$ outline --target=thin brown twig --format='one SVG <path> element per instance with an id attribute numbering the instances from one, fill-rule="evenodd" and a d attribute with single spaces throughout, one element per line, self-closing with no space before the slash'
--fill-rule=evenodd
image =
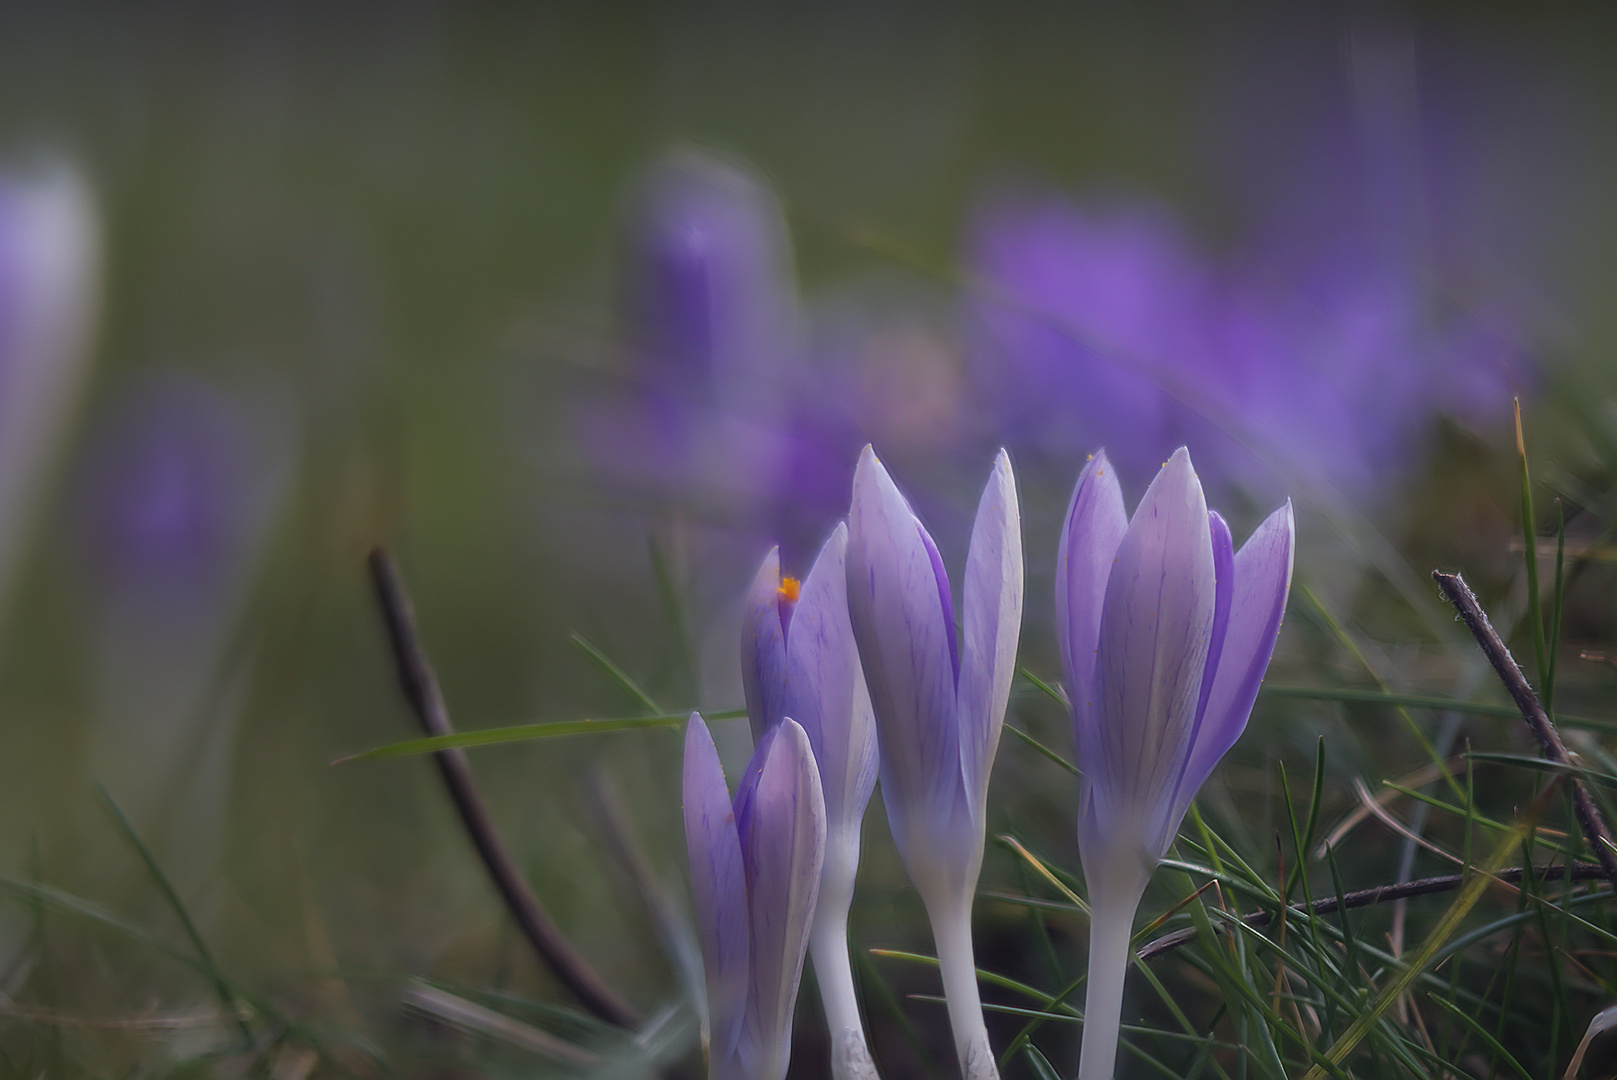
<path id="1" fill-rule="evenodd" d="M 460 749 L 438 750 L 432 755 L 459 817 L 504 903 L 541 960 L 588 1011 L 604 1021 L 632 1031 L 639 1026 L 639 1017 L 612 991 L 565 938 L 526 883 L 498 837 L 491 818 L 476 789 L 466 758 Z M 449 735 L 453 732 L 444 699 L 419 636 L 410 599 L 394 561 L 383 548 L 371 551 L 368 566 L 389 638 L 400 687 L 427 736 Z"/>
<path id="2" fill-rule="evenodd" d="M 1460 575 L 1433 571 L 1433 577 L 1445 597 L 1456 609 L 1504 684 L 1548 759 L 1562 766 L 1571 765 L 1570 757 L 1553 724 L 1527 680 L 1475 597 Z M 1617 857 L 1610 830 L 1588 790 L 1578 777 L 1569 773 L 1567 779 L 1571 784 L 1575 813 L 1586 838 L 1613 889 L 1617 892 Z"/>
<path id="3" fill-rule="evenodd" d="M 1453 890 L 1465 880 L 1465 875 L 1453 874 L 1412 880 L 1400 883 L 1377 886 L 1336 896 L 1324 897 L 1288 906 L 1284 910 L 1287 914 L 1300 916 L 1329 914 L 1339 910 L 1355 909 L 1391 901 Z M 1531 867 L 1534 878 L 1554 874 L 1558 880 L 1587 881 L 1605 877 L 1604 867 L 1594 863 L 1579 862 L 1567 867 L 1545 865 Z M 1190 927 L 1160 937 L 1139 948 L 1137 955 L 1141 961 L 1148 960 L 1182 946 L 1195 938 L 1197 929 Z M 1240 922 L 1255 928 L 1267 925 L 1276 915 L 1273 911 L 1263 910 L 1240 916 Z M 1492 875 L 1504 884 L 1517 884 L 1523 879 L 1523 868 L 1506 868 Z"/>

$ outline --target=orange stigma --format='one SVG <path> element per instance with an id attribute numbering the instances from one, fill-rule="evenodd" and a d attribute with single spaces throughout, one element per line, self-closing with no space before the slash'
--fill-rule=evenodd
<path id="1" fill-rule="evenodd" d="M 798 601 L 800 592 L 800 583 L 795 577 L 783 577 L 777 590 L 780 600 L 793 605 Z"/>

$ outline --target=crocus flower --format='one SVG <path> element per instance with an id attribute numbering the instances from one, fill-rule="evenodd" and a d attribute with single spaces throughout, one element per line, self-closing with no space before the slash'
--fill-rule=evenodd
<path id="1" fill-rule="evenodd" d="M 772 191 L 762 178 L 743 166 L 687 150 L 669 156 L 649 171 L 628 200 L 617 276 L 622 333 L 623 382 L 578 409 L 576 430 L 597 459 L 598 470 L 612 487 L 629 495 L 705 505 L 723 514 L 749 513 L 753 504 L 772 498 L 786 449 L 784 408 L 802 349 L 796 291 L 785 221 Z"/>
<path id="2" fill-rule="evenodd" d="M 289 493 L 295 448 L 292 412 L 275 393 L 233 393 L 191 373 L 146 374 L 115 395 L 108 409 L 97 416 L 75 475 L 75 579 L 83 584 L 85 626 L 92 636 L 90 763 L 96 775 L 164 861 L 165 869 L 182 889 L 216 889 L 238 724 L 252 651 L 242 649 L 233 632 L 266 553 L 277 514 Z"/>
<path id="3" fill-rule="evenodd" d="M 987 789 L 1014 671 L 1022 608 L 1023 566 L 1018 502 L 1008 455 L 1001 450 L 978 506 L 963 580 L 963 638 L 957 642 L 951 591 L 935 544 L 870 448 L 866 446 L 855 473 L 847 561 L 849 612 L 870 692 L 877 726 L 883 795 L 895 841 L 931 921 L 960 1068 L 966 1080 L 998 1076 L 982 1016 L 970 934 L 970 914 L 983 854 Z"/>
<path id="4" fill-rule="evenodd" d="M 24 536 L 20 524 L 26 520 L 38 487 L 38 481 L 61 435 L 64 419 L 82 381 L 99 289 L 99 230 L 89 192 L 76 171 L 57 164 L 34 170 L 0 173 L 0 595 L 4 588 Z"/>
<path id="5" fill-rule="evenodd" d="M 1274 647 L 1289 587 L 1293 549 L 1293 519 L 1289 502 L 1267 518 L 1238 553 L 1223 518 L 1209 511 L 1186 450 L 1181 448 L 1165 463 L 1130 521 L 1105 452 L 1093 456 L 1077 482 L 1059 548 L 1056 581 L 1057 626 L 1082 778 L 1078 833 L 1091 910 L 1090 956 L 1080 1080 L 1109 1080 L 1113 1070 L 1132 920 L 1148 878 L 1168 848 L 1196 791 L 1243 730 Z"/>
<path id="6" fill-rule="evenodd" d="M 870 702 L 847 611 L 846 526 L 839 523 L 803 582 L 780 576 L 778 548 L 768 553 L 749 591 L 742 640 L 743 677 L 749 717 L 757 746 L 788 716 L 804 728 L 818 766 L 826 817 L 825 856 L 809 944 L 832 1043 L 832 1075 L 839 1080 L 875 1077 L 859 1014 L 847 946 L 847 923 L 859 860 L 861 821 L 877 777 L 876 737 Z"/>
<path id="7" fill-rule="evenodd" d="M 825 809 L 813 752 L 803 727 L 784 719 L 759 742 L 732 803 L 714 744 L 700 715 L 692 713 L 686 733 L 683 787 L 685 825 L 699 935 L 707 986 L 709 1080 L 782 1080 L 788 1067 L 793 1012 L 819 883 L 825 844 Z"/>
<path id="8" fill-rule="evenodd" d="M 991 199 L 973 218 L 966 261 L 980 286 L 970 294 L 966 311 L 968 350 L 988 410 L 1014 445 L 1047 457 L 1065 458 L 1076 431 L 1112 446 L 1114 462 L 1126 472 L 1157 464 L 1176 446 L 1194 442 L 1208 481 L 1265 493 L 1278 479 L 1307 486 L 1314 498 L 1334 509 L 1369 503 L 1417 460 L 1431 421 L 1439 411 L 1470 413 L 1508 405 L 1512 348 L 1499 328 L 1469 312 L 1447 313 L 1418 273 L 1376 251 L 1361 251 L 1363 227 L 1349 226 L 1347 240 L 1311 239 L 1300 251 L 1261 234 L 1231 257 L 1214 259 L 1197 246 L 1169 208 L 1140 202 L 1093 206 L 1048 196 Z M 1343 213 L 1338 199 L 1327 204 L 1332 218 Z"/>
<path id="9" fill-rule="evenodd" d="M 1091 208 L 1055 195 L 1020 197 L 1002 195 L 983 202 L 969 222 L 965 261 L 982 287 L 967 295 L 965 334 L 974 374 L 990 414 L 1020 449 L 1065 462 L 1092 445 L 1097 433 L 1125 464 L 1157 462 L 1191 435 L 1185 426 L 1195 419 L 1193 405 L 1170 392 L 1200 365 L 1207 350 L 1203 325 L 1212 281 L 1171 210 L 1144 200 Z"/>

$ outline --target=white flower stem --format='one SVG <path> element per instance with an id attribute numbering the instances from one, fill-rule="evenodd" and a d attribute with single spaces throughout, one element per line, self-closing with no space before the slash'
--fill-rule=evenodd
<path id="1" fill-rule="evenodd" d="M 1087 985 L 1079 1073 L 1079 1080 L 1113 1080 L 1120 1031 L 1123 988 L 1129 961 L 1132 924 L 1143 890 L 1143 880 L 1139 886 L 1092 892 Z"/>
<path id="2" fill-rule="evenodd" d="M 971 898 L 969 893 L 959 900 L 928 905 L 950 1022 L 963 1080 L 998 1080 L 999 1076 L 984 1022 L 977 980 L 971 934 Z"/>
<path id="3" fill-rule="evenodd" d="M 826 862 L 809 942 L 809 950 L 831 1040 L 833 1080 L 878 1080 L 863 1031 L 848 950 L 847 925 L 858 858 L 858 835 L 855 831 L 851 841 L 827 845 Z"/>

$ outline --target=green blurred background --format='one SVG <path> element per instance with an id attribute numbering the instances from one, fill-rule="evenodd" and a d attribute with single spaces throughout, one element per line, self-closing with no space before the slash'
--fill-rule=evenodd
<path id="1" fill-rule="evenodd" d="M 636 706 L 568 641 L 575 630 L 617 662 L 667 710 L 736 708 L 734 602 L 764 552 L 763 537 L 644 512 L 592 490 L 568 403 L 612 350 L 616 232 L 627 191 L 668 150 L 698 145 L 748 161 L 776 186 L 791 226 L 798 276 L 809 297 L 866 274 L 901 276 L 940 294 L 957 285 L 957 248 L 968 208 L 991 183 L 1024 176 L 1071 191 L 1138 191 L 1172 204 L 1214 246 L 1241 234 L 1252 212 L 1207 165 L 1236 131 L 1279 151 L 1309 132 L 1311 94 L 1364 39 L 1398 42 L 1424 77 L 1451 80 L 1488 170 L 1472 198 L 1532 295 L 1532 351 L 1550 373 L 1528 423 L 1551 468 L 1599 490 L 1610 466 L 1593 434 L 1611 425 L 1617 128 L 1610 16 L 1600 9 L 1440 4 L 1384 5 L 536 4 L 8 4 L 0 5 L 0 151 L 69 159 L 88 181 L 103 226 L 102 308 L 85 391 L 61 433 L 0 630 L 0 870 L 55 884 L 170 939 L 174 923 L 93 795 L 93 733 L 161 706 L 161 669 L 109 688 L 97 665 L 100 608 L 74 532 L 84 458 L 119 396 L 151 372 L 186 372 L 251 403 L 285 469 L 238 601 L 215 627 L 203 711 L 235 732 L 214 803 L 218 850 L 180 883 L 223 967 L 295 1012 L 391 1045 L 416 1039 L 394 1009 L 402 979 L 416 974 L 543 999 L 556 993 L 507 924 L 424 759 L 330 765 L 340 755 L 409 737 L 415 730 L 392 679 L 362 560 L 380 542 L 398 554 L 459 726 L 633 715 Z M 660 732 L 516 744 L 473 753 L 472 762 L 507 840 L 540 896 L 579 946 L 644 1009 L 677 998 L 678 984 L 581 792 L 606 776 L 663 881 L 681 888 L 677 734 Z M 178 1010 L 207 997 L 193 975 L 147 950 L 68 921 L 38 932 L 27 904 L 0 910 L 7 987 L 64 1016 L 113 1018 Z M 1507 414 L 1483 434 L 1447 440 L 1430 469 L 1402 487 L 1392 541 L 1424 560 L 1462 567 L 1509 595 L 1513 457 Z M 992 796 L 1005 827 L 1034 831 L 1071 857 L 1072 781 L 1019 746 L 1006 746 Z M 855 918 L 858 941 L 928 948 L 875 801 L 868 820 L 867 899 Z M 1413 683 L 1445 681 L 1442 661 L 1398 652 L 1413 619 L 1304 547 L 1297 578 L 1331 590 Z M 1029 491 L 1027 665 L 1051 678 L 1048 584 L 1063 490 Z M 1245 757 L 1308 768 L 1316 731 L 1362 734 L 1340 711 L 1263 703 L 1254 724 L 1283 732 Z M 181 1035 L 66 1029 L 71 1058 L 94 1075 L 180 1054 Z M 1288 623 L 1278 663 L 1291 682 L 1333 677 L 1325 636 Z M 1070 753 L 1059 708 L 1019 695 L 1010 720 Z M 1584 637 L 1611 629 L 1609 579 L 1586 577 Z M 988 457 L 934 493 L 964 519 Z M 939 535 L 946 561 L 958 568 L 965 534 L 958 522 Z M 147 836 L 181 864 L 184 827 Z M 1339 755 L 1344 775 L 1378 758 L 1350 742 Z M 11 1018 L 13 1046 L 51 1027 Z M 984 883 L 1015 874 L 996 851 Z"/>

